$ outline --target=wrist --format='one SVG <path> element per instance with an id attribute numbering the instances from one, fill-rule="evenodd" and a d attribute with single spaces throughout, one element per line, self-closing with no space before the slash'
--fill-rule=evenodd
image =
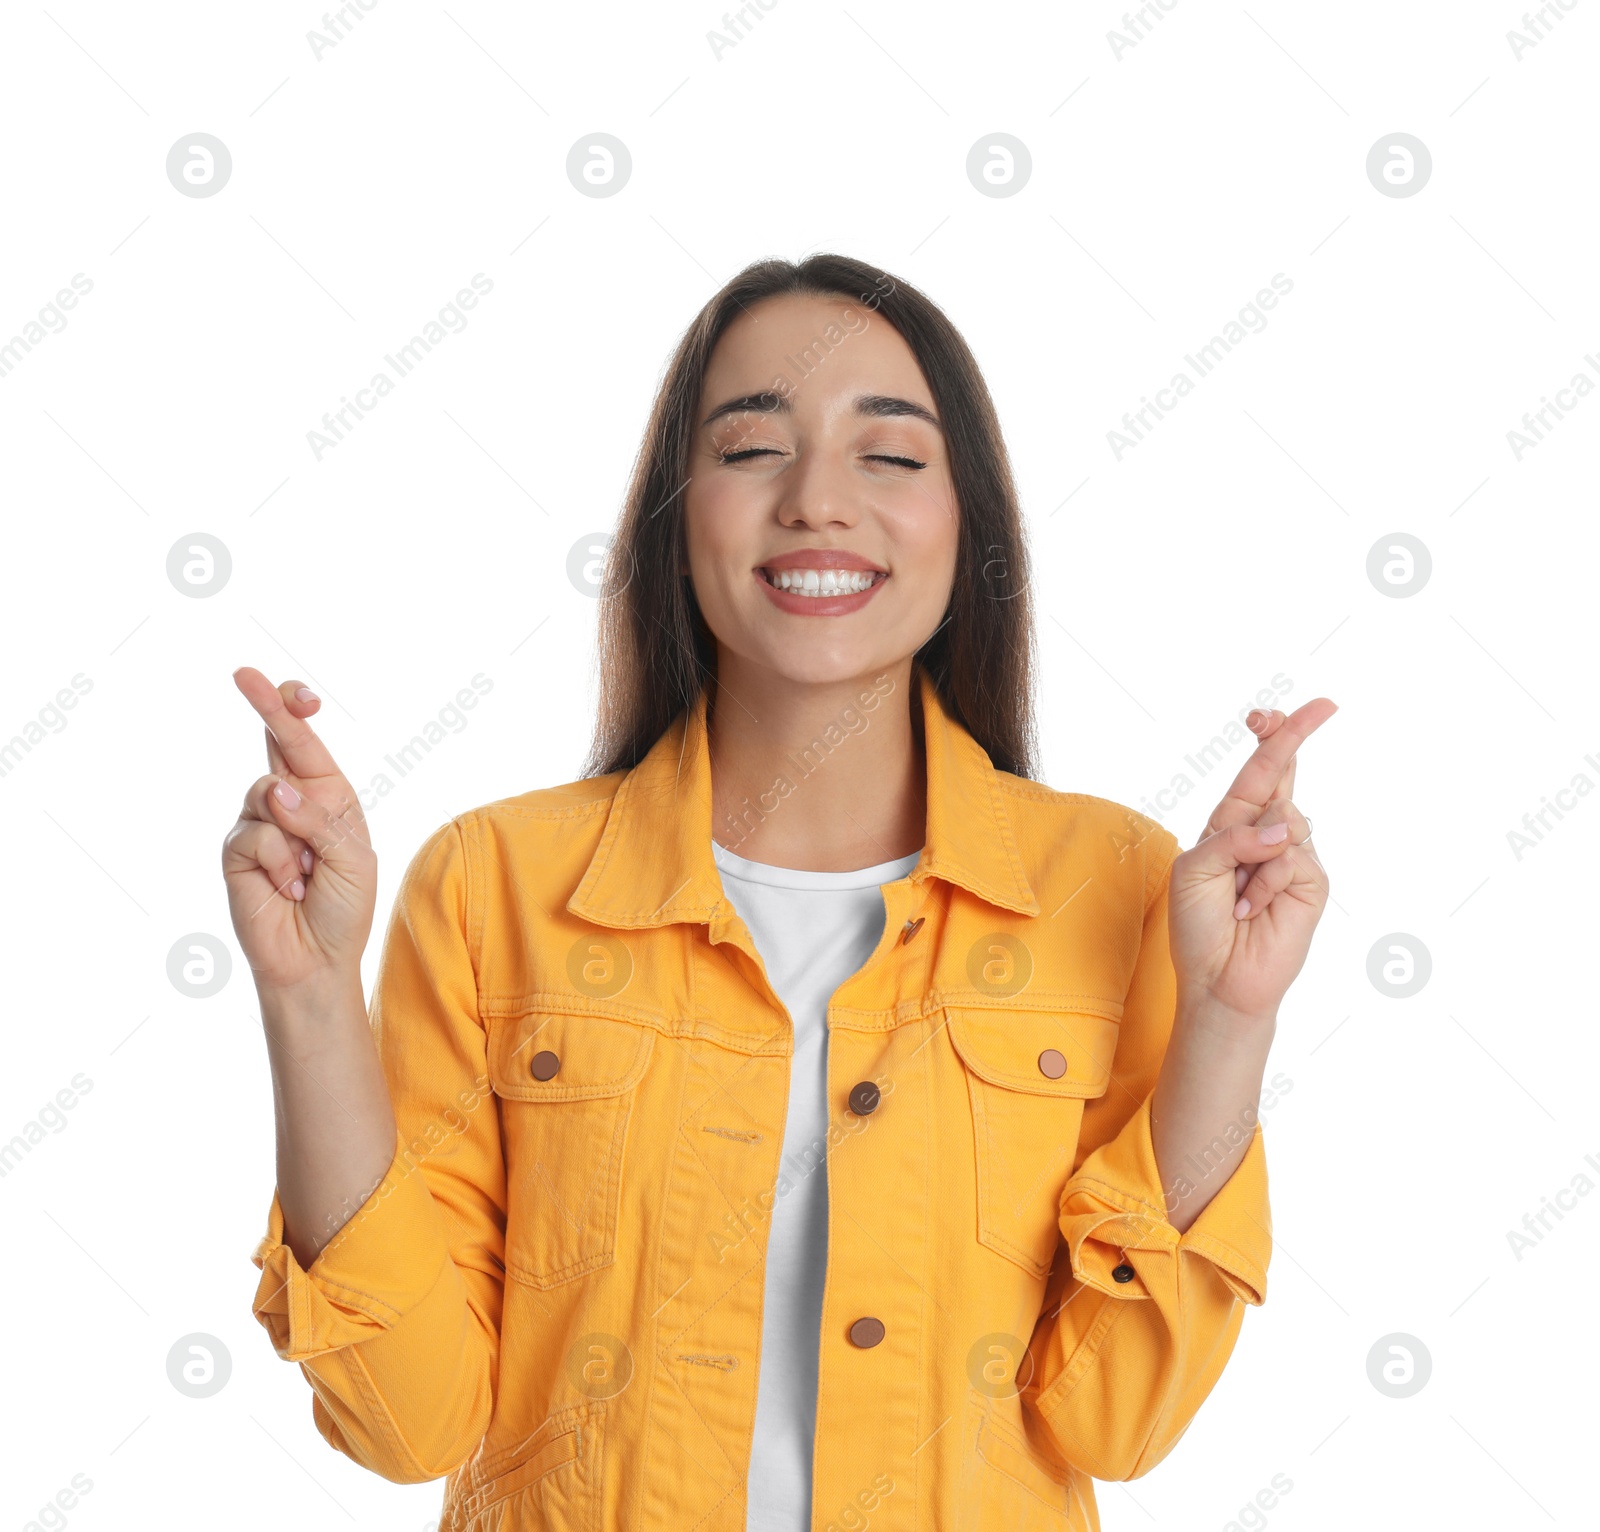
<path id="1" fill-rule="evenodd" d="M 1270 1040 L 1275 1033 L 1278 1015 L 1276 1006 L 1267 1011 L 1241 1011 L 1203 990 L 1179 994 L 1175 1014 L 1176 1024 L 1186 1028 L 1245 1041 Z"/>
<path id="2" fill-rule="evenodd" d="M 357 1014 L 365 1018 L 366 1007 L 359 968 L 338 966 L 317 970 L 291 983 L 258 983 L 257 987 L 263 1022 L 284 1027 L 325 1027 L 344 1014 Z"/>

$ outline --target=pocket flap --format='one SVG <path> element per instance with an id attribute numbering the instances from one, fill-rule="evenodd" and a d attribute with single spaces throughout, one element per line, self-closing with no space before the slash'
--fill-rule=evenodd
<path id="1" fill-rule="evenodd" d="M 1088 1011 L 950 1008 L 946 1018 L 953 1045 L 968 1068 L 981 1079 L 1006 1088 L 1046 1096 L 1091 1097 L 1103 1094 L 1109 1083 L 1120 1030 L 1117 1021 Z M 1061 1073 L 1047 1074 L 1040 1058 L 1049 1050 L 1060 1056 L 1044 1062 Z"/>
<path id="2" fill-rule="evenodd" d="M 596 1015 L 531 1011 L 518 1017 L 489 1017 L 489 1069 L 493 1091 L 502 1098 L 523 1101 L 567 1101 L 616 1095 L 637 1085 L 651 1054 L 655 1036 L 653 1027 Z"/>

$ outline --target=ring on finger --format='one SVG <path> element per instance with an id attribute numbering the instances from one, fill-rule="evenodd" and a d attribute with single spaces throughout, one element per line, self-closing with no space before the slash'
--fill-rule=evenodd
<path id="1" fill-rule="evenodd" d="M 1292 843 L 1298 846 L 1306 844 L 1310 841 L 1313 832 L 1311 817 L 1302 815 L 1306 819 L 1307 829 L 1307 835 L 1302 840 Z"/>

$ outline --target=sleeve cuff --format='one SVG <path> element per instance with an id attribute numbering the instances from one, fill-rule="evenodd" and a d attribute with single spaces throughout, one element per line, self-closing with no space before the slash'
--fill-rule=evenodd
<path id="1" fill-rule="evenodd" d="M 1156 1284 L 1169 1291 L 1176 1278 L 1175 1254 L 1185 1252 L 1206 1259 L 1237 1298 L 1256 1306 L 1265 1301 L 1271 1237 L 1264 1144 L 1258 1122 L 1243 1160 L 1183 1234 L 1170 1223 L 1150 1132 L 1148 1096 L 1116 1137 L 1088 1156 L 1062 1192 L 1060 1220 L 1075 1277 L 1087 1286 L 1121 1299 L 1151 1298 Z"/>
<path id="2" fill-rule="evenodd" d="M 250 1258 L 261 1273 L 252 1308 L 282 1359 L 301 1362 L 367 1339 L 393 1328 L 432 1288 L 449 1253 L 441 1215 L 416 1162 L 407 1154 L 397 1132 L 395 1154 L 382 1180 L 353 1216 L 318 1254 L 307 1271 L 283 1240 L 283 1213 L 276 1188 L 269 1208 L 267 1231 Z"/>

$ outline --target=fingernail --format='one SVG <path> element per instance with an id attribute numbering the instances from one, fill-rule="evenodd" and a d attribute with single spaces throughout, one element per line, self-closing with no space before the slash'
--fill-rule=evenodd
<path id="1" fill-rule="evenodd" d="M 1247 715 L 1246 722 L 1247 726 L 1253 731 L 1259 731 L 1265 724 L 1267 715 L 1259 710 L 1253 710 Z"/>
<path id="2" fill-rule="evenodd" d="M 287 782 L 280 780 L 273 789 L 274 794 L 287 809 L 292 811 L 299 807 L 301 800 L 297 791 Z"/>
<path id="3" fill-rule="evenodd" d="M 291 886 L 291 892 L 294 899 L 298 901 L 304 899 L 305 895 L 305 888 L 303 883 L 297 879 Z"/>
<path id="4" fill-rule="evenodd" d="M 1234 908 L 1233 912 L 1236 919 L 1243 919 L 1248 914 L 1250 907 L 1248 899 L 1241 897 Z"/>
<path id="5" fill-rule="evenodd" d="M 1281 821 L 1271 826 L 1263 828 L 1258 831 L 1260 841 L 1264 844 L 1276 844 L 1286 839 L 1289 829 L 1288 821 Z"/>
<path id="6" fill-rule="evenodd" d="M 303 850 L 300 855 L 300 863 L 303 871 L 309 874 L 313 869 L 313 858 L 309 850 Z"/>
<path id="7" fill-rule="evenodd" d="M 296 690 L 295 695 L 296 699 L 305 702 L 316 700 L 320 700 L 317 693 L 306 687 L 301 687 Z"/>

